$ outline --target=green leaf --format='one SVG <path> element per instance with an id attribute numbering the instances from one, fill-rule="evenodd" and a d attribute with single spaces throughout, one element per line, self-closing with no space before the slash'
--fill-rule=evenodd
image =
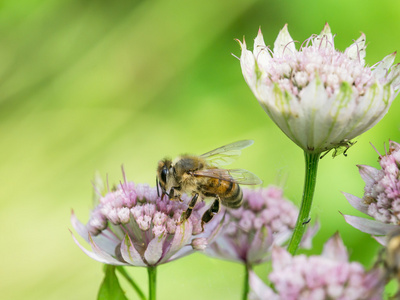
<path id="1" fill-rule="evenodd" d="M 100 300 L 107 300 L 111 299 L 120 300 L 127 300 L 129 299 L 125 296 L 125 292 L 122 289 L 120 285 L 117 277 L 115 273 L 115 271 L 116 267 L 111 265 L 105 265 L 104 268 L 105 276 L 99 290 L 97 299 Z"/>

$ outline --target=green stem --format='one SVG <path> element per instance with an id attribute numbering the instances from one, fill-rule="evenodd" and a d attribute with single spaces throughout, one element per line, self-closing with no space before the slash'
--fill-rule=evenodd
<path id="1" fill-rule="evenodd" d="M 152 267 L 147 267 L 148 272 L 149 290 L 149 300 L 155 300 L 156 298 L 156 266 L 150 266 Z"/>
<path id="2" fill-rule="evenodd" d="M 140 288 L 133 280 L 122 266 L 118 266 L 117 268 L 116 266 L 117 271 L 130 283 L 133 288 L 137 293 L 141 300 L 146 300 L 146 298 L 143 292 Z"/>
<path id="3" fill-rule="evenodd" d="M 244 278 L 243 293 L 242 299 L 245 300 L 249 299 L 248 298 L 249 288 L 249 273 L 251 269 L 251 266 L 246 263 L 244 266 L 245 266 L 245 274 Z"/>
<path id="4" fill-rule="evenodd" d="M 305 177 L 303 195 L 299 213 L 292 237 L 287 248 L 289 253 L 295 255 L 300 243 L 305 230 L 307 224 L 309 220 L 309 216 L 312 204 L 313 197 L 315 188 L 318 165 L 321 153 L 312 153 L 304 152 L 305 160 Z"/>

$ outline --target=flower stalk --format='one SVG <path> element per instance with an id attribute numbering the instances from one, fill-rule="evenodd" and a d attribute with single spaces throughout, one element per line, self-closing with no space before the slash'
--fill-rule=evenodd
<path id="1" fill-rule="evenodd" d="M 249 273 L 251 270 L 251 266 L 248 264 L 246 264 L 244 265 L 245 269 L 245 274 L 244 278 L 243 293 L 242 298 L 243 300 L 247 300 L 248 299 L 248 295 L 250 290 L 249 283 Z"/>
<path id="2" fill-rule="evenodd" d="M 147 267 L 148 274 L 149 290 L 149 300 L 155 300 L 156 298 L 156 266 L 151 266 Z"/>
<path id="3" fill-rule="evenodd" d="M 309 221 L 309 216 L 312 205 L 313 198 L 316 182 L 318 164 L 320 157 L 321 153 L 310 153 L 306 151 L 304 152 L 305 160 L 305 177 L 303 193 L 302 200 L 299 213 L 293 233 L 292 237 L 290 241 L 287 249 L 290 254 L 294 255 L 296 252 L 302 239 L 305 229 Z"/>
<path id="4" fill-rule="evenodd" d="M 126 271 L 122 266 L 117 266 L 116 269 L 131 285 L 133 289 L 134 289 L 141 300 L 146 300 L 146 298 L 143 292 L 133 279 L 132 279 Z"/>

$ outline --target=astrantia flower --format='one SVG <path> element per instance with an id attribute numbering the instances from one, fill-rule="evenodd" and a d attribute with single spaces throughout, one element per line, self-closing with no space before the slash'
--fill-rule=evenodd
<path id="1" fill-rule="evenodd" d="M 219 258 L 231 260 L 243 263 L 247 265 L 259 264 L 269 259 L 270 257 L 272 245 L 280 245 L 289 239 L 296 222 L 298 211 L 297 207 L 291 202 L 283 197 L 283 192 L 281 188 L 271 186 L 267 188 L 262 188 L 257 190 L 243 189 L 243 205 L 238 209 L 226 209 L 226 224 L 221 233 L 210 246 L 206 249 L 206 253 Z M 309 230 L 305 237 L 303 247 L 311 247 L 311 239 L 318 227 L 316 226 Z"/>
<path id="2" fill-rule="evenodd" d="M 328 300 L 332 299 L 351 300 L 375 300 L 382 299 L 383 288 L 385 283 L 383 279 L 384 274 L 381 270 L 375 269 L 367 272 L 360 263 L 348 261 L 348 253 L 339 235 L 335 234 L 325 245 L 322 255 L 318 256 L 314 255 L 309 257 L 302 255 L 292 256 L 282 248 L 274 247 L 272 254 L 272 265 L 273 269 L 269 276 L 269 280 L 273 283 L 275 290 L 275 295 L 271 288 L 263 284 L 257 276 L 253 273 L 250 279 L 250 287 L 252 288 L 251 299 L 312 300 Z"/>
<path id="3" fill-rule="evenodd" d="M 99 203 L 91 213 L 88 223 L 84 225 L 77 220 L 76 216 L 72 212 L 71 221 L 74 228 L 90 245 L 93 252 L 86 249 L 74 238 L 79 247 L 90 257 L 100 262 L 113 265 L 156 266 L 189 254 L 198 249 L 203 249 L 214 237 L 220 227 L 218 220 L 221 221 L 222 216 L 217 216 L 213 226 L 206 223 L 204 232 L 202 232 L 201 217 L 206 208 L 204 202 L 199 202 L 195 207 L 189 219 L 180 224 L 181 215 L 187 208 L 187 203 L 176 201 L 171 201 L 165 197 L 161 200 L 157 193 L 156 188 L 152 188 L 145 184 L 135 184 L 124 179 L 124 183 L 117 186 L 115 190 L 99 198 Z"/>
<path id="4" fill-rule="evenodd" d="M 389 149 L 387 153 L 379 156 L 379 163 L 382 169 L 379 170 L 369 166 L 361 165 L 358 166 L 362 178 L 365 182 L 364 195 L 361 199 L 350 194 L 344 193 L 347 199 L 352 206 L 362 212 L 376 219 L 372 220 L 354 216 L 345 216 L 346 221 L 353 226 L 362 231 L 377 236 L 375 237 L 380 243 L 385 244 L 387 240 L 386 236 L 390 233 L 400 228 L 400 144 L 389 140 Z"/>
<path id="5" fill-rule="evenodd" d="M 320 35 L 313 35 L 301 44 L 300 49 L 296 50 L 296 42 L 291 38 L 286 25 L 280 32 L 274 44 L 273 51 L 265 44 L 260 30 L 255 40 L 253 52 L 247 50 L 245 41 L 240 43 L 242 51 L 240 59 L 240 63 L 245 80 L 264 109 L 270 117 L 290 139 L 307 152 L 314 153 L 320 153 L 330 149 L 343 146 L 349 147 L 349 141 L 374 126 L 387 112 L 393 100 L 399 92 L 400 76 L 400 69 L 399 64 L 392 66 L 396 53 L 390 54 L 372 67 L 365 66 L 365 38 L 364 34 L 343 52 L 334 49 L 334 38 L 327 23 Z"/>

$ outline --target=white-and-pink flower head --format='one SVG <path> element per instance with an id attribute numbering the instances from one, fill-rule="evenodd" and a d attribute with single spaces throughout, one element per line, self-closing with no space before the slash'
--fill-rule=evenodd
<path id="1" fill-rule="evenodd" d="M 260 29 L 254 43 L 253 52 L 247 50 L 245 41 L 240 42 L 242 51 L 240 61 L 244 78 L 261 105 L 270 117 L 288 137 L 304 150 L 313 153 L 320 153 L 335 148 L 348 145 L 349 141 L 372 127 L 381 120 L 388 110 L 393 100 L 399 92 L 400 82 L 400 64 L 393 65 L 396 53 L 392 53 L 371 67 L 365 66 L 365 35 L 363 34 L 342 53 L 334 48 L 334 37 L 327 23 L 319 35 L 313 35 L 301 44 L 300 49 L 296 50 L 296 42 L 291 38 L 286 25 L 281 30 L 274 44 L 273 50 L 266 46 Z"/>
<path id="2" fill-rule="evenodd" d="M 86 225 L 82 224 L 72 212 L 71 223 L 78 234 L 91 245 L 92 252 L 82 246 L 74 236 L 73 237 L 78 246 L 90 257 L 100 262 L 113 265 L 154 266 L 162 264 L 192 253 L 196 250 L 203 250 L 214 239 L 222 225 L 221 221 L 222 215 L 216 215 L 214 223 L 204 225 L 204 232 L 202 232 L 201 217 L 206 209 L 205 202 L 200 202 L 195 206 L 189 219 L 181 223 L 181 215 L 187 208 L 188 197 L 184 196 L 183 202 L 171 201 L 165 196 L 162 200 L 157 193 L 157 189 L 146 184 L 136 184 L 127 181 L 124 174 L 124 182 L 104 195 L 98 195 L 98 203 L 91 213 L 90 218 Z"/>
<path id="3" fill-rule="evenodd" d="M 374 235 L 375 239 L 385 246 L 387 242 L 387 237 L 391 232 L 400 230 L 400 144 L 393 141 L 389 141 L 389 148 L 385 155 L 379 155 L 379 163 L 382 169 L 377 169 L 370 166 L 362 165 L 358 165 L 359 171 L 362 178 L 365 182 L 364 195 L 362 199 L 350 194 L 344 193 L 347 199 L 352 206 L 362 212 L 374 218 L 373 220 L 355 216 L 344 215 L 345 220 L 354 227 L 364 232 Z"/>
<path id="4" fill-rule="evenodd" d="M 289 239 L 293 231 L 298 213 L 298 208 L 290 201 L 284 198 L 282 188 L 271 186 L 254 190 L 248 189 L 243 189 L 243 203 L 241 207 L 237 209 L 226 209 L 226 220 L 220 234 L 206 250 L 206 254 L 223 259 L 234 261 L 249 265 L 257 265 L 270 259 L 272 249 L 273 245 L 281 245 Z M 311 227 L 307 232 L 303 239 L 302 246 L 305 248 L 310 248 L 312 238 L 318 230 L 318 225 Z"/>

